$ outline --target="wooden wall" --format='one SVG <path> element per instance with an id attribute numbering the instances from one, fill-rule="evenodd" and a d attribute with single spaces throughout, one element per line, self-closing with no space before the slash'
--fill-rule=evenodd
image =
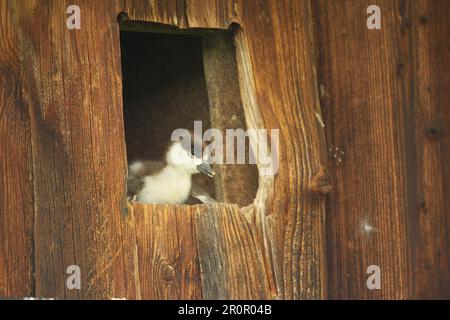
<path id="1" fill-rule="evenodd" d="M 316 36 L 320 50 L 318 56 L 319 82 L 322 89 L 321 104 L 324 117 L 334 190 L 327 202 L 327 251 L 330 298 L 450 298 L 450 247 L 449 170 L 450 80 L 446 74 L 450 74 L 450 45 L 450 1 L 375 1 L 382 11 L 382 30 L 370 30 L 362 27 L 367 17 L 362 15 L 370 1 L 349 1 L 335 2 L 323 0 L 313 4 Z M 370 291 L 365 288 L 363 280 L 367 278 L 366 267 L 373 264 L 381 266 L 383 289 Z"/>
<path id="2" fill-rule="evenodd" d="M 16 297 L 27 296 L 71 298 L 268 298 L 449 298 L 449 202 L 449 147 L 450 99 L 449 66 L 449 1 L 377 1 L 382 10 L 382 31 L 367 30 L 365 23 L 369 1 L 243 0 L 76 1 L 81 9 L 81 30 L 66 29 L 68 1 L 0 1 L 0 189 L 0 296 Z M 242 27 L 235 40 L 240 87 L 248 127 L 280 128 L 280 169 L 276 178 L 261 177 L 256 202 L 243 210 L 234 205 L 196 206 L 159 206 L 129 205 L 125 200 L 126 154 L 123 117 L 119 30 L 116 18 L 119 12 L 127 12 L 130 19 L 171 24 L 183 28 L 227 28 L 234 21 Z M 369 264 L 379 264 L 382 271 L 382 290 L 370 291 L 365 288 L 366 269 Z M 81 266 L 82 290 L 68 290 L 65 285 L 67 266 L 74 264 Z M 328 180 L 334 187 L 329 195 Z"/>

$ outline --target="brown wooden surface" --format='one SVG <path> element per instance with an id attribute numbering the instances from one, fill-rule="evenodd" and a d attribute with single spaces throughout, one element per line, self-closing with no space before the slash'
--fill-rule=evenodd
<path id="1" fill-rule="evenodd" d="M 113 33 L 116 38 L 119 32 L 114 26 L 115 17 L 104 16 L 87 23 L 94 15 L 102 16 L 95 6 L 84 13 L 85 22 L 81 30 L 72 32 L 66 28 L 66 2 L 53 1 L 44 5 L 37 1 L 9 1 L 5 12 L 13 13 L 14 26 L 1 31 L 17 31 L 18 37 L 15 46 L 21 59 L 21 71 L 24 77 L 20 82 L 23 98 L 23 108 L 27 111 L 31 128 L 28 141 L 18 140 L 23 149 L 31 144 L 32 158 L 18 155 L 16 161 L 23 161 L 24 168 L 33 166 L 32 178 L 34 190 L 22 190 L 23 203 L 33 200 L 34 213 L 17 209 L 18 214 L 27 214 L 27 219 L 34 218 L 34 244 L 27 249 L 34 249 L 34 268 L 35 288 L 31 294 L 41 297 L 87 298 L 103 298 L 117 296 L 132 296 L 127 290 L 127 262 L 124 250 L 127 238 L 122 236 L 124 197 L 125 156 L 120 83 L 117 76 L 120 69 L 118 52 L 111 54 Z M 82 278 L 82 290 L 66 290 L 67 267 L 74 264 L 80 266 Z M 22 260 L 29 253 L 24 249 L 18 252 Z M 8 278 L 23 270 L 11 270 Z M 19 228 L 15 232 L 21 234 L 26 231 Z M 5 167 L 7 173 L 15 166 Z M 25 120 L 22 127 L 28 128 Z"/>
<path id="2" fill-rule="evenodd" d="M 262 216 L 261 220 L 271 232 L 264 236 L 269 238 L 279 297 L 283 299 L 311 299 L 326 298 L 325 239 L 324 211 L 325 197 L 311 189 L 311 183 L 321 166 L 325 166 L 326 162 L 324 132 L 317 118 L 321 114 L 316 84 L 310 5 L 309 1 L 273 1 L 259 2 L 244 1 L 237 7 L 242 16 L 241 25 L 243 29 L 240 40 L 248 43 L 248 54 L 240 64 L 251 64 L 253 68 L 254 93 L 258 107 L 262 115 L 262 128 L 280 128 L 279 171 L 273 186 L 273 199 L 265 189 L 256 205 L 265 207 L 266 211 L 257 210 Z M 240 51 L 245 50 L 244 45 L 239 45 Z M 261 13 L 255 16 L 254 12 Z"/>
<path id="3" fill-rule="evenodd" d="M 226 133 L 226 129 L 247 129 L 240 91 L 236 58 L 236 49 L 234 45 L 233 35 L 231 31 L 203 37 L 203 50 L 204 74 L 207 85 L 208 93 L 208 98 L 210 107 L 211 127 L 220 130 L 225 137 Z M 233 203 L 238 204 L 240 208 L 246 206 L 254 202 L 258 187 L 258 171 L 256 165 L 240 165 L 236 164 L 224 164 L 215 166 L 216 175 L 214 179 L 216 195 L 220 202 Z M 226 160 L 226 155 L 227 141 L 223 141 L 223 151 L 224 163 Z M 249 151 L 248 143 L 245 151 L 247 155 Z M 234 146 L 235 142 L 233 139 L 232 143 Z"/>
<path id="4" fill-rule="evenodd" d="M 232 22 L 240 23 L 241 31 L 236 41 L 238 69 L 247 128 L 277 128 L 281 130 L 280 169 L 276 180 L 269 178 L 260 178 L 260 188 L 254 205 L 248 209 L 256 226 L 257 240 L 264 248 L 264 254 L 273 264 L 279 298 L 322 298 L 326 296 L 324 217 L 324 196 L 311 190 L 311 183 L 321 167 L 325 167 L 326 157 L 326 147 L 323 130 L 317 118 L 320 113 L 314 73 L 314 55 L 312 39 L 312 19 L 308 1 L 263 1 L 258 3 L 251 1 L 191 1 L 186 3 L 178 1 L 156 1 L 127 1 L 118 11 L 127 12 L 130 20 L 152 21 L 176 25 L 180 27 L 203 27 L 227 29 Z M 296 26 L 286 32 L 287 26 Z M 300 155 L 308 153 L 308 157 Z"/>
<path id="5" fill-rule="evenodd" d="M 449 77 L 449 1 L 381 1 L 383 30 L 370 32 L 366 27 L 368 1 L 299 1 L 277 0 L 249 1 L 166 0 L 80 1 L 82 30 L 67 30 L 66 23 L 68 1 L 2 1 L 0 5 L 0 188 L 0 295 L 72 298 L 272 298 L 412 298 L 449 297 L 448 240 L 449 177 Z M 280 170 L 275 178 L 261 176 L 255 203 L 242 209 L 232 205 L 208 207 L 170 207 L 125 204 L 126 155 L 122 103 L 119 28 L 115 17 L 125 11 L 132 20 L 159 22 L 183 27 L 228 28 L 233 21 L 241 25 L 236 37 L 237 65 L 241 95 L 247 127 L 280 128 Z M 382 270 L 382 291 L 365 290 L 366 269 L 369 264 L 379 264 Z M 65 286 L 66 268 L 73 263 L 82 267 L 82 290 L 69 291 Z M 247 286 L 239 287 L 238 279 L 247 279 Z M 226 266 L 225 273 L 217 273 L 218 266 Z M 330 192 L 329 176 L 334 189 Z"/>
<path id="6" fill-rule="evenodd" d="M 136 237 L 138 281 L 140 285 L 138 296 L 143 299 L 270 299 L 276 296 L 272 283 L 271 271 L 264 262 L 263 249 L 256 240 L 254 228 L 235 207 L 225 205 L 203 206 L 180 206 L 131 204 L 129 208 L 135 220 L 136 230 Z"/>
<path id="7" fill-rule="evenodd" d="M 204 299 L 249 299 L 262 300 L 275 298 L 277 294 L 273 282 L 271 266 L 267 265 L 263 247 L 257 239 L 254 225 L 238 210 L 237 206 L 215 205 L 198 210 L 195 216 L 195 223 L 198 255 L 201 273 L 202 295 Z"/>
<path id="8" fill-rule="evenodd" d="M 137 254 L 136 261 L 140 286 L 139 298 L 146 299 L 201 299 L 200 271 L 198 261 L 193 217 L 195 213 L 195 206 L 153 206 L 138 204 L 134 204 L 129 207 L 135 217 Z"/>
<path id="9" fill-rule="evenodd" d="M 0 4 L 0 191 L 0 296 L 7 296 L 11 297 L 30 296 L 33 292 L 34 282 L 32 278 L 33 266 L 32 249 L 33 245 L 32 238 L 33 232 L 32 227 L 34 218 L 33 201 L 32 163 L 30 133 L 30 122 L 27 105 L 23 100 L 23 82 L 24 72 L 20 65 L 21 49 L 17 47 L 18 35 L 13 19 L 18 14 L 3 0 Z"/>
<path id="10" fill-rule="evenodd" d="M 322 106 L 335 188 L 328 202 L 327 215 L 327 235 L 329 287 L 330 298 L 351 298 L 364 299 L 387 298 L 450 298 L 449 249 L 449 164 L 450 84 L 447 76 L 450 72 L 450 42 L 450 1 L 377 1 L 382 11 L 382 30 L 368 30 L 365 26 L 367 15 L 362 14 L 372 2 L 368 1 L 315 1 L 313 13 L 316 18 L 316 32 L 319 48 L 319 78 L 322 94 Z M 365 288 L 366 270 L 370 264 L 380 265 L 382 275 L 381 290 L 370 291 Z"/>

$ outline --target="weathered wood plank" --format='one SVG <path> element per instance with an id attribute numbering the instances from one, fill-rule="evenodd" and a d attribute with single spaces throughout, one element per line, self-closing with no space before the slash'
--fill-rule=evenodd
<path id="1" fill-rule="evenodd" d="M 378 3 L 383 9 L 383 26 L 381 30 L 367 30 L 365 9 L 369 6 L 368 1 L 332 3 L 321 1 L 316 7 L 319 20 L 317 27 L 320 44 L 320 71 L 322 91 L 322 107 L 326 126 L 330 161 L 334 173 L 333 183 L 336 187 L 330 198 L 327 216 L 328 240 L 327 244 L 330 275 L 330 298 L 404 298 L 408 296 L 410 275 L 405 218 L 406 197 L 405 192 L 405 163 L 396 145 L 402 122 L 395 115 L 401 114 L 401 104 L 396 99 L 396 87 L 393 81 L 396 77 L 398 59 L 395 55 L 396 36 L 400 31 L 400 22 L 396 16 L 396 3 L 388 1 Z M 369 291 L 365 285 L 366 271 L 369 265 L 380 265 L 382 272 L 382 290 Z"/>
<path id="2" fill-rule="evenodd" d="M 241 129 L 246 130 L 246 124 L 240 91 L 236 61 L 236 50 L 233 43 L 233 36 L 230 31 L 220 33 L 208 36 L 203 39 L 203 50 L 204 72 L 207 87 L 210 110 L 211 123 L 211 127 L 219 130 L 225 139 L 227 129 Z M 242 207 L 249 205 L 254 201 L 258 186 L 258 173 L 256 164 L 250 165 L 223 164 L 215 166 L 216 174 L 214 179 L 216 195 L 216 199 L 221 199 L 221 202 L 231 203 L 235 203 Z M 223 144 L 223 151 L 226 150 L 228 141 L 224 139 Z M 249 148 L 247 143 L 245 151 L 247 156 L 249 153 Z M 224 162 L 226 158 L 226 152 L 222 154 Z M 239 180 L 242 183 L 234 183 Z M 233 139 L 232 144 L 236 143 Z"/>
<path id="3" fill-rule="evenodd" d="M 140 282 L 140 298 L 145 299 L 201 299 L 201 285 L 196 243 L 196 235 L 193 218 L 196 210 L 194 206 L 146 205 L 134 203 L 128 206 L 135 218 L 137 257 L 137 266 Z"/>
<path id="4" fill-rule="evenodd" d="M 17 45 L 18 41 L 16 18 L 17 14 L 10 2 L 2 1 L 0 5 L 0 191 L 0 297 L 20 297 L 33 295 L 33 246 L 32 242 L 34 214 L 33 201 L 32 164 L 30 132 L 30 122 L 27 105 L 23 100 L 23 71 L 20 64 L 21 48 Z"/>
<path id="5" fill-rule="evenodd" d="M 275 293 L 270 285 L 271 273 L 264 261 L 263 250 L 255 240 L 254 227 L 244 217 L 236 206 L 230 207 L 226 205 L 204 206 L 189 206 L 147 205 L 135 203 L 128 206 L 135 218 L 140 286 L 140 298 L 145 299 L 267 299 L 274 297 Z"/>
<path id="6" fill-rule="evenodd" d="M 321 114 L 316 87 L 314 52 L 312 33 L 312 19 L 309 1 L 240 1 L 238 7 L 241 14 L 237 22 L 241 24 L 242 29 L 237 39 L 238 61 L 241 83 L 241 96 L 243 97 L 247 120 L 253 119 L 253 125 L 270 129 L 280 129 L 279 170 L 274 182 L 268 176 L 260 180 L 260 187 L 255 204 L 258 228 L 270 242 L 265 247 L 271 251 L 273 264 L 276 275 L 279 297 L 287 299 L 314 298 L 326 298 L 324 205 L 325 197 L 319 193 L 313 191 L 312 184 L 316 176 L 326 165 L 326 153 L 324 132 L 319 120 Z M 255 115 L 253 110 L 259 110 L 260 115 Z"/>
<path id="7" fill-rule="evenodd" d="M 33 156 L 34 204 L 36 213 L 34 234 L 35 238 L 36 297 L 82 298 L 134 297 L 132 266 L 126 265 L 132 262 L 131 256 L 125 252 L 129 248 L 125 221 L 124 191 L 126 166 L 121 101 L 119 52 L 112 39 L 118 39 L 119 32 L 114 15 L 104 14 L 113 11 L 110 2 L 79 2 L 82 9 L 82 30 L 69 30 L 66 25 L 68 1 L 51 1 L 44 5 L 36 1 L 14 2 L 19 17 L 21 53 L 25 73 L 24 86 L 28 96 L 27 106 L 30 110 Z M 69 290 L 66 286 L 66 268 L 71 265 L 78 265 L 81 269 L 81 290 Z"/>
<path id="8" fill-rule="evenodd" d="M 450 1 L 427 1 L 410 1 L 404 8 L 400 2 L 400 12 L 405 25 L 409 21 L 410 27 L 406 27 L 407 49 L 402 55 L 405 66 L 405 72 L 400 74 L 402 85 L 411 87 L 408 92 L 410 111 L 408 115 L 409 126 L 406 126 L 405 135 L 409 157 L 416 157 L 413 161 L 416 173 L 415 181 L 408 181 L 408 235 L 412 278 L 411 297 L 417 299 L 450 299 L 450 281 L 450 240 L 448 236 L 450 232 L 450 210 L 449 204 L 450 190 L 447 186 L 450 178 L 448 166 L 450 162 L 450 110 L 449 106 L 450 96 L 450 64 L 441 62 L 450 61 Z M 409 174 L 408 179 L 413 175 Z"/>
<path id="9" fill-rule="evenodd" d="M 247 220 L 236 205 L 215 205 L 206 207 L 199 207 L 195 215 L 195 225 L 198 255 L 201 273 L 202 295 L 204 299 L 273 299 L 278 294 L 272 284 L 272 273 L 271 266 L 267 265 L 263 248 L 257 238 L 254 225 Z"/>
<path id="10" fill-rule="evenodd" d="M 448 255 L 448 189 L 444 187 L 448 172 L 443 166 L 448 160 L 448 135 L 442 133 L 448 130 L 449 109 L 445 106 L 449 98 L 448 67 L 438 63 L 449 59 L 448 40 L 449 36 L 448 1 L 378 1 L 382 14 L 382 30 L 370 30 L 366 28 L 366 8 L 372 3 L 368 1 L 344 1 L 338 2 L 318 1 L 314 7 L 317 35 L 321 50 L 319 75 L 322 89 L 322 101 L 335 188 L 331 196 L 327 212 L 329 289 L 331 298 L 353 298 L 360 299 L 449 297 L 448 286 L 442 285 L 449 282 Z M 382 274 L 381 290 L 368 290 L 365 285 L 367 267 L 372 264 L 380 265 Z M 431 138 L 427 132 L 433 134 L 432 126 L 438 128 L 436 137 Z"/>

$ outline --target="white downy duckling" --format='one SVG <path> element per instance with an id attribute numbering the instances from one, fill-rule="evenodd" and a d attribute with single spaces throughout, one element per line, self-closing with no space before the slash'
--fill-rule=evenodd
<path id="1" fill-rule="evenodd" d="M 215 173 L 208 162 L 207 158 L 202 156 L 195 152 L 193 147 L 187 147 L 181 142 L 177 141 L 170 144 L 166 152 L 165 161 L 135 161 L 129 167 L 129 175 L 127 181 L 127 196 L 129 200 L 152 204 L 181 204 L 186 202 L 190 196 L 199 200 L 203 203 L 213 203 L 217 202 L 212 198 L 198 186 L 192 183 L 192 174 L 203 173 L 210 177 L 214 177 Z"/>

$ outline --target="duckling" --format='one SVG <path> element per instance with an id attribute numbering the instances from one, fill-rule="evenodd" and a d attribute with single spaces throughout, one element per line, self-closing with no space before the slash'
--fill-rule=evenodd
<path id="1" fill-rule="evenodd" d="M 164 161 L 135 161 L 129 167 L 129 175 L 127 181 L 127 196 L 129 200 L 152 204 L 180 204 L 185 203 L 191 197 L 195 198 L 204 203 L 214 203 L 216 201 L 198 185 L 192 183 L 192 175 L 199 173 L 203 173 L 212 178 L 216 174 L 208 162 L 207 157 L 202 157 L 195 152 L 193 146 L 189 151 L 180 140 L 171 143 L 166 153 Z"/>

